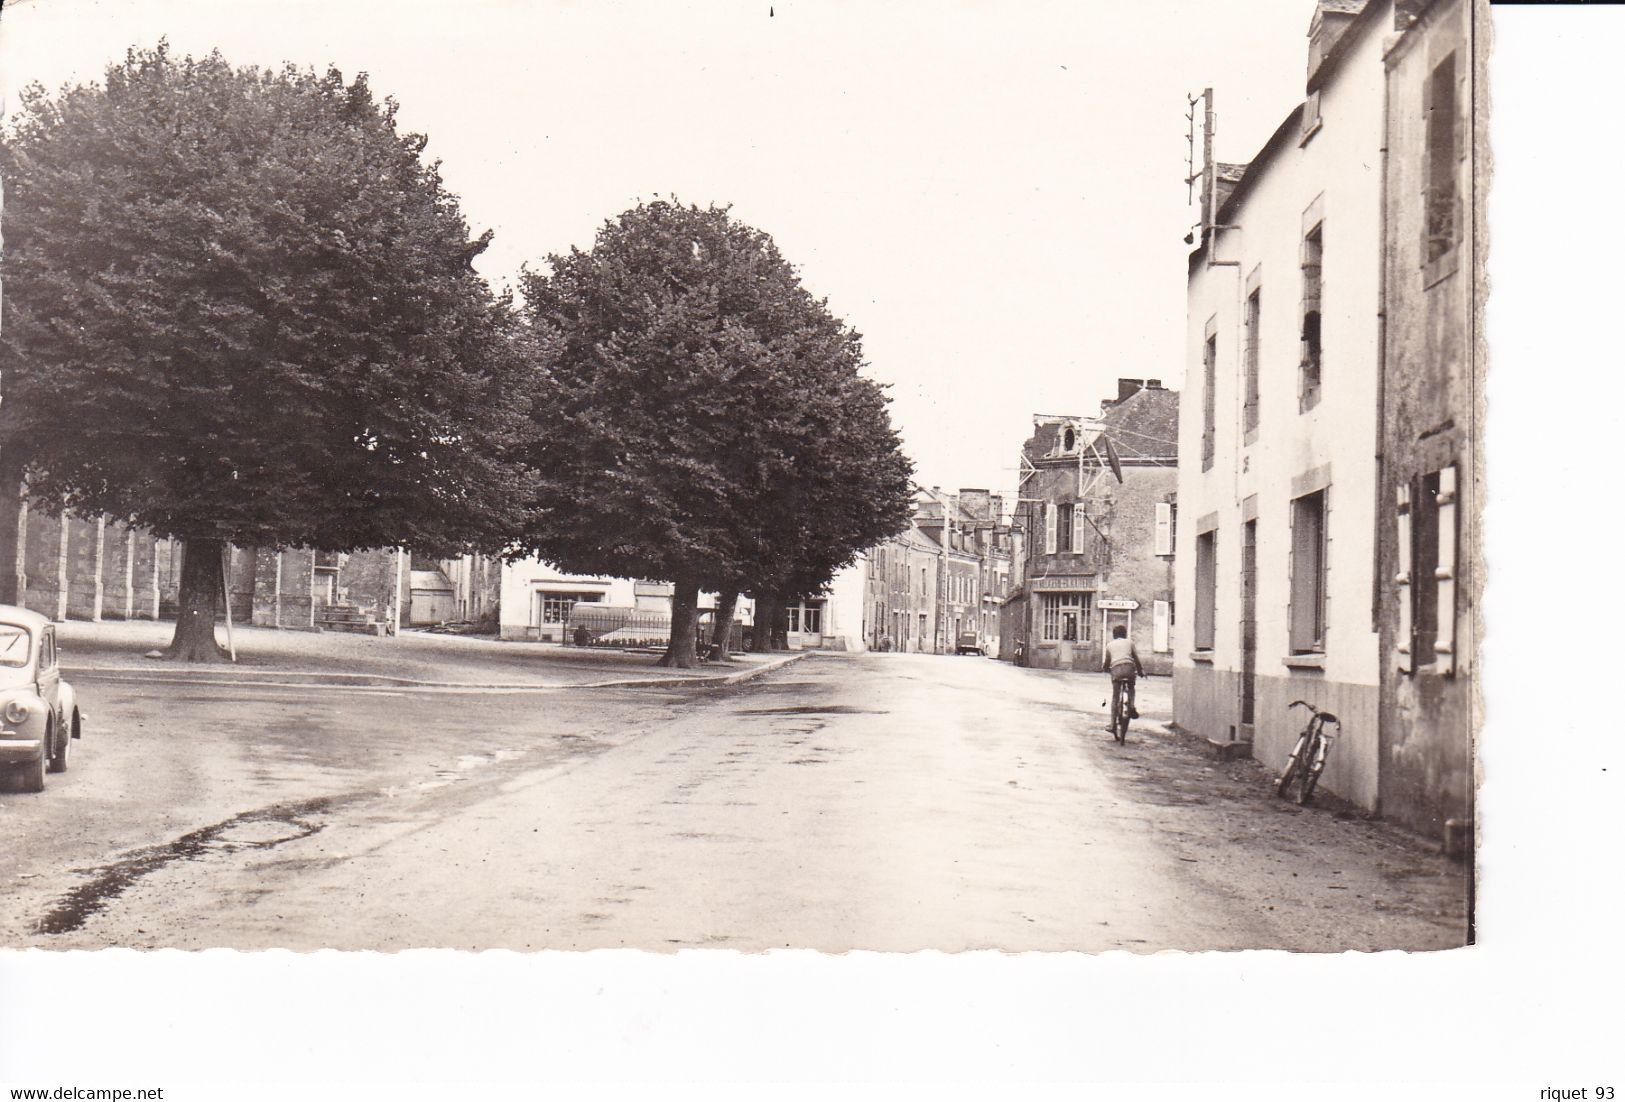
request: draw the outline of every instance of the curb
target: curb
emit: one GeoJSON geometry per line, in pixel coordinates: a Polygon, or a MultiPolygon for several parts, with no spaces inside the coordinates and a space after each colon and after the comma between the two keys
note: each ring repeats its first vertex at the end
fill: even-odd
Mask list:
{"type": "Polygon", "coordinates": [[[63,664],[62,671],[69,677],[120,683],[167,684],[208,684],[241,687],[298,687],[316,689],[385,689],[488,692],[523,692],[548,693],[581,689],[633,688],[680,686],[707,688],[736,685],[798,661],[811,652],[800,652],[723,675],[691,677],[678,675],[609,679],[587,682],[438,682],[375,674],[336,673],[327,671],[267,670],[154,669],[146,666],[95,666],[79,667],[63,664]]]}

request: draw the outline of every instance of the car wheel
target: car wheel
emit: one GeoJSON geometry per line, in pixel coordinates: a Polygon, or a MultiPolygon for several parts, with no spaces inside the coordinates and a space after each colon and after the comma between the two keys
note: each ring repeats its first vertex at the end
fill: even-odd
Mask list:
{"type": "Polygon", "coordinates": [[[55,757],[50,758],[48,764],[48,771],[52,773],[65,773],[69,767],[69,751],[72,737],[65,733],[60,740],[60,746],[55,757]]]}
{"type": "Polygon", "coordinates": [[[42,743],[40,755],[35,761],[23,766],[21,770],[21,785],[24,792],[36,793],[44,791],[45,779],[50,756],[49,752],[50,734],[49,728],[42,743]]]}

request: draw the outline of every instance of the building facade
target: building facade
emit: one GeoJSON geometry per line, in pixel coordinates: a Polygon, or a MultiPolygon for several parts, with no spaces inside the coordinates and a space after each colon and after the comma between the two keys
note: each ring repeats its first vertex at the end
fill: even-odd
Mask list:
{"type": "Polygon", "coordinates": [[[1471,641],[1476,637],[1477,429],[1477,210],[1471,162],[1483,132],[1471,113],[1475,67],[1471,0],[1437,3],[1322,0],[1310,22],[1307,96],[1239,175],[1207,171],[1201,238],[1189,262],[1187,360],[1179,501],[1175,720],[1215,741],[1250,741],[1253,756],[1274,766],[1284,762],[1303,719],[1287,707],[1300,698],[1340,716],[1341,734],[1321,785],[1354,803],[1441,835],[1445,820],[1471,817],[1471,641]]]}
{"type": "Polygon", "coordinates": [[[1156,380],[1121,379],[1117,398],[1103,401],[1099,417],[1038,417],[1022,452],[1018,514],[1026,537],[1018,587],[1003,604],[1004,637],[1000,655],[1044,669],[1099,670],[1112,629],[1122,624],[1136,644],[1148,673],[1167,674],[1172,670],[1171,627],[1175,618],[1173,541],[1178,453],[1179,396],[1156,380]]]}
{"type": "Polygon", "coordinates": [[[1398,35],[1384,57],[1387,89],[1383,271],[1385,329],[1381,373],[1378,614],[1381,659],[1379,804],[1383,814],[1457,849],[1467,846],[1473,815],[1479,576],[1479,502],[1483,482],[1479,435],[1482,374],[1479,259],[1482,219],[1474,168],[1486,146],[1483,118],[1472,114],[1480,100],[1477,43],[1485,14],[1467,0],[1398,4],[1386,29],[1398,35]]]}

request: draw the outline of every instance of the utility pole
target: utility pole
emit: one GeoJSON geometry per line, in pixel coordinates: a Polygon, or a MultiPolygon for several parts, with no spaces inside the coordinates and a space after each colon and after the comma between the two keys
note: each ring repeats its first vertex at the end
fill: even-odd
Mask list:
{"type": "MultiPolygon", "coordinates": [[[[947,623],[948,547],[950,519],[948,505],[938,490],[929,490],[917,484],[913,488],[920,493],[936,500],[943,510],[943,523],[939,541],[939,576],[937,590],[937,623],[934,638],[938,640],[946,640],[947,623]]],[[[939,653],[945,652],[945,648],[939,642],[939,653]]]]}

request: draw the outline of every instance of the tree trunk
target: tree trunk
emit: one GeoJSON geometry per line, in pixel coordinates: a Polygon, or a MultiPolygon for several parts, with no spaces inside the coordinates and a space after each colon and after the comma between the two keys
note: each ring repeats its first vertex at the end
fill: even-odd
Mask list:
{"type": "Polygon", "coordinates": [[[15,448],[0,449],[0,604],[22,605],[25,595],[22,591],[24,570],[24,552],[22,526],[24,485],[22,460],[15,453],[15,448]]]}
{"type": "Polygon", "coordinates": [[[712,651],[711,657],[718,661],[730,661],[730,644],[734,619],[738,598],[738,590],[728,589],[719,594],[711,643],[712,651]]]}
{"type": "Polygon", "coordinates": [[[189,539],[184,542],[178,612],[175,633],[167,653],[168,659],[189,662],[221,662],[227,660],[226,651],[216,642],[215,625],[223,600],[223,541],[208,539],[189,539]]]}
{"type": "Polygon", "coordinates": [[[674,584],[670,636],[667,651],[658,662],[658,666],[684,669],[697,667],[699,663],[696,647],[697,623],[698,583],[679,581],[674,584]]]}
{"type": "Polygon", "coordinates": [[[779,652],[790,650],[788,640],[787,613],[788,602],[781,594],[774,598],[773,617],[770,623],[771,650],[779,652]]]}
{"type": "Polygon", "coordinates": [[[756,599],[755,625],[753,631],[756,651],[769,652],[788,649],[785,621],[786,617],[786,607],[782,598],[776,595],[759,595],[756,599]]]}

